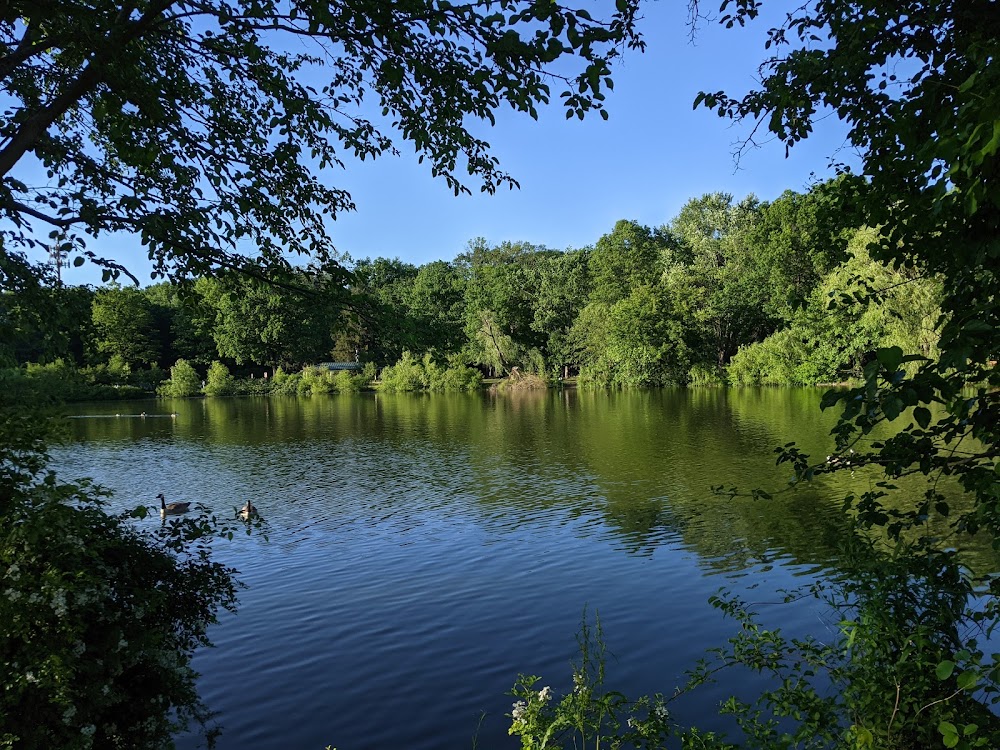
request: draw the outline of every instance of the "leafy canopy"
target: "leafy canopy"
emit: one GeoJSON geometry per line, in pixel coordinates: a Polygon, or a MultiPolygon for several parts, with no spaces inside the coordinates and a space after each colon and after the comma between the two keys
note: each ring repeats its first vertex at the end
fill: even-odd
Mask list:
{"type": "Polygon", "coordinates": [[[307,253],[318,263],[336,265],[326,222],[354,206],[350,195],[321,178],[326,169],[343,166],[348,155],[364,159],[397,152],[400,135],[458,195],[471,177],[485,192],[516,185],[472,127],[506,106],[536,118],[538,105],[549,102],[555,82],[569,117],[603,110],[604,91],[611,88],[610,65],[625,47],[643,47],[635,29],[636,3],[618,0],[603,20],[548,0],[501,0],[486,3],[421,0],[387,3],[374,0],[262,0],[159,0],[38,3],[16,0],[0,9],[0,75],[6,94],[0,121],[0,213],[5,247],[36,244],[46,228],[66,251],[76,248],[104,266],[108,277],[124,270],[118,262],[84,250],[83,236],[119,230],[140,235],[158,274],[182,276],[245,266],[247,253],[258,254],[271,268],[287,268],[286,253],[307,253]],[[28,177],[39,164],[47,174],[41,182],[28,177]]]}

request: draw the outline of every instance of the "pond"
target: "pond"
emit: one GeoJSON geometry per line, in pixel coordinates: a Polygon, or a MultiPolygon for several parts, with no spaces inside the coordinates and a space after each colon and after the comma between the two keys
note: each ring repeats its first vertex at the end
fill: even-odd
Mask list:
{"type": "MultiPolygon", "coordinates": [[[[557,690],[565,689],[583,611],[599,614],[610,650],[609,684],[628,693],[671,692],[705,649],[722,644],[735,628],[706,601],[723,586],[761,603],[761,614],[794,632],[832,633],[837,627],[815,604],[781,605],[779,590],[807,583],[834,566],[843,527],[838,507],[848,484],[868,481],[842,473],[765,502],[716,495],[711,485],[781,488],[790,472],[774,463],[773,447],[794,440],[819,457],[829,452],[833,415],[819,412],[820,391],[788,389],[679,389],[628,393],[551,392],[505,395],[349,395],[298,399],[228,399],[101,404],[76,407],[69,441],[53,453],[62,476],[89,476],[115,492],[114,505],[126,508],[166,493],[168,501],[193,500],[229,517],[250,498],[267,520],[268,532],[216,543],[217,559],[236,567],[245,586],[237,615],[225,614],[210,633],[216,647],[197,654],[200,691],[224,730],[218,747],[363,748],[516,748],[519,741],[507,735],[510,689],[519,673],[536,674],[557,690]]],[[[713,727],[715,705],[734,688],[723,683],[680,705],[681,720],[713,727]]],[[[180,748],[197,747],[196,737],[181,737],[180,748]]]]}

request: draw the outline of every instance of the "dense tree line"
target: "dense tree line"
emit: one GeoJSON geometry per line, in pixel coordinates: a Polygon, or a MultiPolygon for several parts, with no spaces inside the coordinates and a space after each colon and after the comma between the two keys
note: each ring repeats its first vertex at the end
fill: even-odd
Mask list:
{"type": "Polygon", "coordinates": [[[897,345],[909,353],[933,354],[940,285],[914,268],[896,270],[871,259],[867,248],[879,235],[835,209],[845,181],[831,181],[803,194],[789,191],[770,203],[716,192],[688,201],[674,219],[656,228],[623,219],[590,247],[560,251],[523,242],[492,244],[478,237],[453,261],[435,261],[419,267],[396,259],[343,259],[352,272],[346,283],[311,269],[296,270],[287,284],[275,285],[245,274],[226,274],[179,286],[166,281],[143,289],[116,285],[97,288],[49,286],[38,290],[62,313],[55,326],[37,319],[37,305],[18,294],[3,295],[4,314],[16,332],[4,354],[8,364],[67,360],[102,377],[120,377],[144,384],[183,359],[204,375],[212,361],[221,361],[237,375],[297,369],[326,360],[366,361],[382,368],[402,360],[404,353],[478,367],[486,375],[503,376],[517,369],[551,379],[579,374],[582,382],[602,386],[652,386],[689,383],[786,384],[806,385],[857,378],[878,347],[897,345]],[[858,301],[860,290],[881,292],[858,301]]]}

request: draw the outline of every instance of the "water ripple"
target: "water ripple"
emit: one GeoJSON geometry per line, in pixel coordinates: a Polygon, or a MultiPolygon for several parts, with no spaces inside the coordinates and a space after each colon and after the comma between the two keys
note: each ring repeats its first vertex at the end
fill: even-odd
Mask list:
{"type": "MultiPolygon", "coordinates": [[[[63,475],[87,475],[116,491],[116,508],[150,501],[161,491],[171,500],[196,500],[225,517],[251,499],[267,521],[268,539],[253,535],[214,545],[219,559],[237,568],[246,584],[238,615],[224,615],[211,634],[217,647],[197,654],[201,693],[226,728],[219,747],[468,748],[482,712],[481,747],[517,747],[505,730],[510,688],[518,672],[535,673],[564,686],[582,611],[599,611],[617,660],[609,666],[613,683],[631,692],[669,691],[704,648],[722,643],[731,629],[705,601],[723,584],[765,595],[820,573],[830,561],[837,538],[836,506],[819,491],[761,507],[712,495],[708,488],[731,477],[755,487],[778,481],[770,451],[787,437],[774,424],[792,420],[770,396],[741,401],[730,395],[677,391],[658,394],[552,395],[509,401],[489,397],[274,399],[135,404],[129,412],[177,411],[172,419],[110,419],[107,405],[69,423],[76,438],[54,453],[63,475]]],[[[803,606],[782,622],[790,630],[815,626],[816,614],[803,606]]],[[[181,748],[194,747],[194,738],[180,738],[181,748]]]]}

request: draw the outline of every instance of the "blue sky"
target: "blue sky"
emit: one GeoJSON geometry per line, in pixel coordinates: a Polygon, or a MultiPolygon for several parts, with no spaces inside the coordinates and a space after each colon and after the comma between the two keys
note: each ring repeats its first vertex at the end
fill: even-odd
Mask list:
{"type": "MultiPolygon", "coordinates": [[[[325,179],[352,192],[358,211],[340,216],[331,229],[338,250],[357,257],[394,256],[416,264],[456,257],[473,237],[483,236],[491,243],[522,240],[559,249],[591,245],[622,217],[650,225],[667,223],[687,200],[713,190],[773,199],[786,189],[805,190],[815,176],[828,177],[830,157],[851,161],[850,151],[844,151],[844,129],[832,118],[820,123],[813,138],[796,146],[786,159],[783,145],[773,142],[743,155],[738,169],[733,157],[734,145],[749,134],[748,126],[735,126],[706,109],[691,109],[699,90],[741,93],[754,85],[768,23],[766,18],[747,28],[729,30],[703,23],[692,43],[689,33],[686,2],[667,0],[646,4],[641,28],[648,45],[645,54],[628,53],[613,74],[615,88],[608,98],[609,119],[567,120],[558,102],[541,112],[538,122],[515,112],[501,112],[494,128],[484,123],[479,133],[491,144],[503,167],[520,181],[520,190],[455,197],[443,180],[432,179],[427,165],[418,165],[408,144],[398,144],[403,155],[365,162],[347,162],[347,170],[326,173],[325,179]]],[[[114,255],[146,283],[149,267],[138,241],[118,235],[87,243],[92,249],[114,255]]],[[[70,269],[63,274],[68,283],[96,283],[100,276],[92,269],[70,269]]]]}

